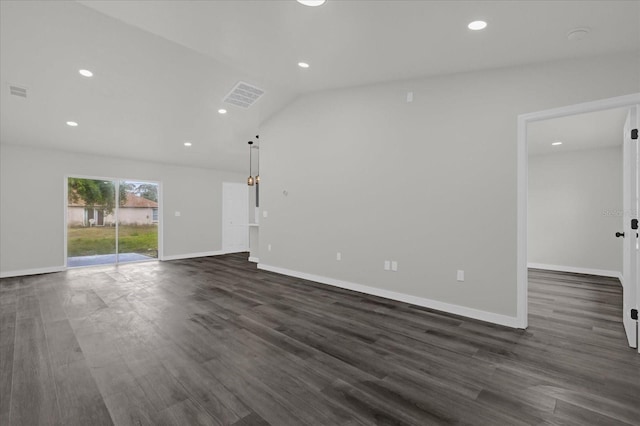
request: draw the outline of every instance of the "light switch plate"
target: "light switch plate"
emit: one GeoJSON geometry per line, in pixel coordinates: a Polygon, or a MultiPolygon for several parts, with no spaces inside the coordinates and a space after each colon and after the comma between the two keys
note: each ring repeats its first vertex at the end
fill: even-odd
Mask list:
{"type": "Polygon", "coordinates": [[[385,260],[384,263],[384,270],[390,270],[390,262],[389,260],[385,260]]]}
{"type": "Polygon", "coordinates": [[[341,252],[337,252],[336,256],[336,260],[339,261],[341,261],[341,252]]]}
{"type": "Polygon", "coordinates": [[[181,212],[179,211],[175,211],[175,215],[176,217],[180,217],[181,216],[181,212]]]}
{"type": "Polygon", "coordinates": [[[263,217],[266,218],[268,217],[268,211],[263,211],[263,217]]]}
{"type": "Polygon", "coordinates": [[[463,282],[464,280],[464,270],[458,270],[457,273],[457,281],[463,282]]]}
{"type": "Polygon", "coordinates": [[[398,269],[398,262],[396,261],[392,261],[391,264],[391,270],[393,271],[397,271],[398,269]]]}

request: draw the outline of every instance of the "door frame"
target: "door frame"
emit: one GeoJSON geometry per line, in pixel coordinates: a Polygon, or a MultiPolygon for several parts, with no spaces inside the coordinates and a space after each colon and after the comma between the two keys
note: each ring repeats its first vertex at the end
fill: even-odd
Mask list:
{"type": "MultiPolygon", "coordinates": [[[[163,191],[162,182],[148,179],[126,178],[117,178],[101,176],[93,176],[78,174],[68,174],[63,177],[63,223],[64,235],[63,239],[64,249],[64,270],[68,270],[68,191],[68,178],[74,178],[95,180],[116,181],[116,194],[118,194],[118,186],[120,181],[146,182],[158,185],[158,219],[159,223],[158,228],[158,261],[164,260],[163,237],[163,229],[164,225],[163,214],[163,191]]],[[[116,238],[118,231],[117,208],[115,212],[116,229],[116,238]]],[[[118,250],[118,240],[116,239],[116,255],[118,250]]],[[[136,262],[127,262],[131,264],[136,262]]]]}
{"type": "Polygon", "coordinates": [[[517,328],[525,329],[528,325],[528,299],[527,234],[528,220],[527,216],[528,202],[528,161],[527,128],[528,123],[567,116],[633,106],[640,103],[640,93],[626,95],[588,102],[523,114],[518,115],[517,120],[517,278],[517,301],[516,320],[517,328]]]}
{"type": "MultiPolygon", "coordinates": [[[[637,213],[634,215],[636,208],[636,200],[632,200],[625,198],[623,203],[622,226],[621,230],[628,235],[624,239],[624,247],[623,249],[625,261],[622,272],[624,288],[633,288],[633,282],[628,282],[627,279],[635,276],[636,278],[640,276],[637,267],[637,259],[636,255],[638,239],[633,236],[637,232],[631,229],[631,218],[637,218],[637,213]],[[633,205],[629,202],[633,201],[633,205]]],[[[631,129],[637,129],[639,124],[638,119],[640,115],[640,104],[629,109],[624,126],[623,166],[624,188],[627,192],[638,194],[638,183],[632,179],[632,173],[637,165],[638,159],[636,149],[637,144],[631,138],[631,129]]],[[[640,353],[640,345],[638,345],[638,323],[632,319],[630,313],[627,317],[626,309],[633,309],[624,303],[629,300],[629,297],[623,299],[623,319],[625,331],[629,340],[635,338],[635,346],[640,353]],[[630,337],[628,333],[635,324],[635,336],[630,337]]],[[[637,308],[640,304],[640,282],[635,287],[635,300],[631,298],[633,307],[637,308]]]]}

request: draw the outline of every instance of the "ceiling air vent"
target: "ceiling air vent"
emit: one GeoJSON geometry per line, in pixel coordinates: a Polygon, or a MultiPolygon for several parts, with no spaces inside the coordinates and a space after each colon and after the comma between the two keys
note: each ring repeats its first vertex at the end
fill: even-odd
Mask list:
{"type": "Polygon", "coordinates": [[[27,91],[26,87],[22,87],[17,85],[10,84],[9,86],[10,94],[12,95],[21,97],[26,98],[27,96],[27,91]]]}
{"type": "Polygon", "coordinates": [[[247,108],[252,105],[264,94],[263,90],[244,82],[240,81],[225,98],[223,101],[243,108],[247,108]]]}

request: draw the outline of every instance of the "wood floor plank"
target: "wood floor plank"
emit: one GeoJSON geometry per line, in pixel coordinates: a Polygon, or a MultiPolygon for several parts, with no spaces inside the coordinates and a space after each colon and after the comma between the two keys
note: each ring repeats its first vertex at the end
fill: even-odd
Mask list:
{"type": "Polygon", "coordinates": [[[0,279],[0,419],[11,425],[271,425],[428,425],[451,424],[496,425],[632,425],[640,423],[640,356],[628,347],[621,321],[621,288],[618,280],[588,275],[530,270],[528,330],[517,330],[256,269],[244,253],[219,256],[174,261],[74,269],[62,273],[0,279]]]}
{"type": "Polygon", "coordinates": [[[232,392],[228,389],[202,365],[193,361],[182,351],[178,347],[173,348],[166,348],[161,356],[163,364],[167,369],[183,386],[187,391],[191,398],[216,418],[227,424],[233,423],[250,414],[251,410],[232,392]]]}
{"type": "Polygon", "coordinates": [[[132,387],[139,387],[135,377],[121,357],[118,357],[105,364],[90,366],[90,371],[103,397],[107,397],[117,393],[127,392],[132,387]]]}
{"type": "MultiPolygon", "coordinates": [[[[5,306],[9,307],[9,304],[2,305],[3,310],[0,313],[0,419],[9,419],[11,402],[13,373],[16,326],[16,311],[10,309],[4,310],[5,306]]],[[[13,303],[15,306],[15,297],[13,303]]]]}
{"type": "Polygon", "coordinates": [[[117,392],[104,396],[104,401],[115,426],[150,426],[155,424],[154,417],[156,412],[146,397],[143,391],[136,382],[130,382],[128,386],[124,386],[117,392]]]}
{"type": "Polygon", "coordinates": [[[76,361],[85,361],[84,355],[73,330],[70,325],[68,320],[64,319],[44,324],[45,333],[50,360],[54,366],[69,364],[76,361]]]}
{"type": "Polygon", "coordinates": [[[180,382],[175,379],[163,365],[159,365],[144,375],[135,379],[142,389],[156,411],[161,411],[189,398],[188,394],[180,382]]]}
{"type": "Polygon", "coordinates": [[[54,376],[60,409],[62,424],[69,426],[75,425],[80,426],[86,425],[104,426],[113,425],[112,420],[101,394],[84,360],[56,365],[54,369],[54,376]]]}
{"type": "Polygon", "coordinates": [[[61,420],[54,377],[49,358],[43,325],[39,316],[29,316],[17,320],[16,331],[17,335],[14,352],[10,416],[10,423],[16,425],[56,425],[61,424],[61,420]]]}
{"type": "Polygon", "coordinates": [[[156,414],[154,418],[154,424],[160,426],[181,426],[185,425],[202,426],[223,426],[224,424],[214,417],[208,412],[198,405],[198,403],[190,399],[186,399],[167,408],[156,414]]]}
{"type": "Polygon", "coordinates": [[[256,413],[252,411],[252,413],[244,417],[238,421],[232,424],[232,426],[270,426],[270,424],[256,413]]]}
{"type": "Polygon", "coordinates": [[[576,425],[584,425],[621,426],[627,426],[634,423],[623,422],[605,415],[600,414],[587,408],[577,406],[568,402],[560,400],[556,403],[556,408],[554,412],[556,418],[561,421],[565,420],[566,421],[576,425]]]}
{"type": "Polygon", "coordinates": [[[62,302],[58,296],[58,290],[54,287],[47,287],[39,292],[36,287],[36,293],[43,321],[46,323],[67,319],[67,316],[63,306],[62,302]]]}
{"type": "Polygon", "coordinates": [[[264,386],[261,382],[252,377],[248,377],[242,370],[232,364],[217,360],[211,360],[204,364],[205,368],[227,388],[232,392],[248,407],[272,424],[283,425],[292,425],[309,424],[297,415],[288,405],[287,401],[276,395],[270,392],[268,387],[264,386]]]}

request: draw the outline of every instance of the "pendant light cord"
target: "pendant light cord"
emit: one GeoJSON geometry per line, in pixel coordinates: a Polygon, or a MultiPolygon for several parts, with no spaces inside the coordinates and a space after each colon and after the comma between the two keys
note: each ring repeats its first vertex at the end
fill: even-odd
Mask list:
{"type": "Polygon", "coordinates": [[[250,162],[250,176],[252,176],[252,146],[253,142],[251,141],[249,141],[248,144],[249,144],[250,162]]]}

